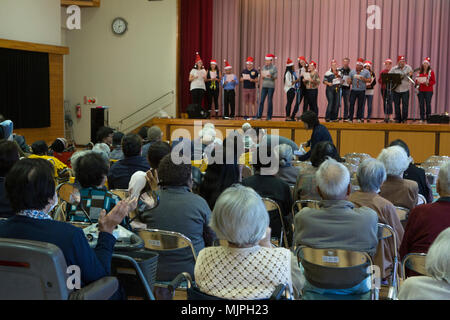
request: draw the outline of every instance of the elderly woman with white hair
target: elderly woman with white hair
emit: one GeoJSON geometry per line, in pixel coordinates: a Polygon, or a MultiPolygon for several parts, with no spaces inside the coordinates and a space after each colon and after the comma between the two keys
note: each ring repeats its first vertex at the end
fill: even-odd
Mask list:
{"type": "Polygon", "coordinates": [[[418,201],[418,193],[419,191],[417,182],[411,180],[403,179],[403,174],[409,166],[410,160],[404,149],[398,146],[393,146],[382,150],[377,159],[383,163],[386,170],[387,178],[381,187],[380,196],[392,202],[396,206],[405,208],[410,210],[415,207],[418,201]]]}
{"type": "Polygon", "coordinates": [[[450,228],[447,228],[439,234],[431,246],[427,254],[425,266],[428,276],[419,276],[409,277],[400,288],[398,299],[401,300],[450,300],[450,228]]]}
{"type": "Polygon", "coordinates": [[[297,263],[295,256],[288,250],[284,248],[272,248],[270,240],[269,216],[261,198],[253,189],[238,185],[234,185],[224,191],[217,201],[212,214],[210,226],[216,232],[217,238],[228,241],[228,246],[207,247],[200,251],[195,267],[195,275],[196,283],[201,291],[207,294],[222,298],[236,300],[268,299],[278,284],[287,284],[297,298],[303,286],[304,280],[297,263]]]}
{"type": "Polygon", "coordinates": [[[276,176],[288,183],[289,185],[294,186],[296,183],[299,172],[299,168],[292,165],[293,155],[293,151],[291,146],[286,144],[283,144],[275,146],[275,152],[277,153],[279,161],[279,168],[278,172],[276,176]]]}
{"type": "Polygon", "coordinates": [[[358,207],[367,207],[372,209],[377,213],[379,222],[391,226],[394,230],[397,241],[397,248],[394,247],[394,243],[392,239],[386,239],[385,241],[379,242],[377,251],[374,257],[374,263],[380,267],[382,280],[386,280],[391,275],[393,268],[393,252],[399,250],[400,244],[403,237],[404,231],[403,227],[394,207],[391,202],[378,195],[381,185],[386,181],[386,171],[383,163],[375,159],[370,158],[361,163],[357,171],[357,179],[361,190],[350,194],[349,200],[358,207]]]}

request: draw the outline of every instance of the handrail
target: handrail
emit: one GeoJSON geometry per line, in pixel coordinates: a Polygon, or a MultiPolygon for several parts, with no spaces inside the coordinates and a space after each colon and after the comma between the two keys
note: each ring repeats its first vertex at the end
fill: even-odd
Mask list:
{"type": "MultiPolygon", "coordinates": [[[[151,102],[140,108],[131,114],[124,118],[119,121],[120,126],[122,126],[124,121],[132,117],[138,113],[142,111],[155,103],[159,101],[165,97],[171,94],[174,95],[174,90],[172,90],[159,97],[151,102]]],[[[156,112],[151,115],[158,113],[156,112]]],[[[159,110],[158,111],[159,113],[159,110]]]]}
{"type": "Polygon", "coordinates": [[[126,117],[119,121],[120,124],[122,124],[124,120],[126,120],[130,118],[139,112],[145,109],[151,105],[155,103],[165,97],[169,95],[170,94],[174,94],[174,90],[172,90],[170,91],[156,99],[134,112],[130,115],[126,117]]]}

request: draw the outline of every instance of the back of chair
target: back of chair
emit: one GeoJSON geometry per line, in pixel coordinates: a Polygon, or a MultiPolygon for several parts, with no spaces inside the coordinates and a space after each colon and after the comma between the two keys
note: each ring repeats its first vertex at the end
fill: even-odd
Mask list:
{"type": "Polygon", "coordinates": [[[284,247],[289,248],[289,244],[288,243],[286,234],[286,230],[281,209],[276,201],[273,200],[268,198],[262,198],[263,201],[267,211],[272,212],[276,211],[279,218],[281,228],[280,233],[279,241],[278,245],[281,246],[285,245],[284,246],[284,247]]]}
{"type": "Polygon", "coordinates": [[[185,248],[190,247],[195,260],[198,258],[191,240],[187,237],[180,233],[169,231],[154,229],[145,229],[137,232],[140,237],[144,240],[144,244],[146,249],[157,251],[165,251],[181,249],[185,248]]]}
{"type": "Polygon", "coordinates": [[[248,178],[249,177],[253,175],[253,171],[249,166],[245,165],[242,168],[242,179],[248,178]]]}
{"type": "Polygon", "coordinates": [[[402,221],[406,221],[408,217],[409,211],[409,209],[397,206],[395,207],[396,211],[396,212],[401,222],[402,221]]]}
{"type": "MultiPolygon", "coordinates": [[[[324,283],[329,279],[333,281],[335,286],[339,281],[342,285],[354,282],[361,277],[361,270],[356,267],[372,267],[373,263],[371,258],[366,252],[352,251],[340,249],[319,249],[303,246],[297,248],[296,253],[298,261],[304,265],[305,269],[305,275],[308,279],[307,266],[314,266],[318,269],[314,271],[317,278],[318,274],[324,283]]],[[[371,283],[374,283],[373,273],[369,272],[371,283]]],[[[372,289],[371,296],[374,300],[374,293],[372,289]]]]}
{"type": "Polygon", "coordinates": [[[426,256],[428,256],[424,253],[409,253],[403,258],[402,263],[402,279],[406,279],[407,278],[406,273],[406,268],[407,268],[413,271],[422,275],[428,275],[425,265],[426,265],[426,256]]]}
{"type": "Polygon", "coordinates": [[[294,202],[292,212],[293,210],[293,214],[295,217],[295,214],[304,208],[309,207],[307,208],[319,209],[320,207],[320,201],[318,200],[298,200],[294,202]]]}
{"type": "Polygon", "coordinates": [[[57,195],[60,200],[70,204],[75,204],[73,203],[79,202],[80,198],[79,190],[72,184],[67,182],[58,185],[56,189],[57,195]]]}
{"type": "Polygon", "coordinates": [[[66,271],[67,267],[65,259],[61,250],[56,246],[52,244],[41,242],[24,240],[0,238],[0,300],[54,300],[67,299],[70,293],[67,288],[66,279],[66,271]]]}

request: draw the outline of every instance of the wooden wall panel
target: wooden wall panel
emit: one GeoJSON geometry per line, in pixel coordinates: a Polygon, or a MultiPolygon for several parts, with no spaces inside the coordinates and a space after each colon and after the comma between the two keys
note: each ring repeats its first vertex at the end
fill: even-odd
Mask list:
{"type": "Polygon", "coordinates": [[[440,140],[439,155],[448,156],[450,156],[450,133],[440,133],[440,140]]]}
{"type": "Polygon", "coordinates": [[[435,154],[435,133],[423,132],[403,132],[393,131],[389,133],[389,143],[397,139],[402,139],[408,146],[410,150],[410,153],[416,163],[420,163],[425,161],[429,157],[435,154]]]}
{"type": "Polygon", "coordinates": [[[373,157],[377,157],[380,152],[384,147],[385,141],[385,133],[382,131],[351,130],[350,130],[341,130],[340,151],[340,155],[343,156],[348,153],[354,153],[352,152],[363,153],[367,153],[373,157]]]}
{"type": "MultiPolygon", "coordinates": [[[[15,133],[22,135],[25,137],[27,144],[31,145],[34,141],[43,140],[50,144],[57,138],[64,137],[64,89],[63,75],[64,69],[63,60],[63,56],[59,54],[49,54],[50,88],[50,108],[51,126],[46,128],[20,129],[14,130],[15,133]]],[[[40,112],[37,109],[36,112],[40,112]]]]}

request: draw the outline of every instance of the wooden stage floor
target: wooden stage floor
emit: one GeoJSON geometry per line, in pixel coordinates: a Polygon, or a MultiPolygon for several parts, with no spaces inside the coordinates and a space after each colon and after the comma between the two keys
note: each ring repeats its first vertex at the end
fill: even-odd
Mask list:
{"type": "MultiPolygon", "coordinates": [[[[323,123],[328,129],[341,155],[352,152],[368,153],[375,158],[392,140],[403,139],[408,145],[415,163],[421,163],[432,155],[450,155],[450,125],[409,123],[404,124],[388,123],[378,123],[374,121],[370,123],[347,123],[343,122],[323,123]]],[[[203,125],[208,122],[214,124],[219,138],[225,138],[228,130],[235,130],[241,128],[244,123],[248,122],[254,127],[259,127],[267,129],[269,133],[276,134],[289,138],[298,144],[308,141],[312,132],[305,130],[301,121],[287,122],[282,119],[274,119],[270,121],[258,120],[254,121],[210,119],[203,120],[185,119],[172,119],[154,118],[145,125],[158,125],[163,132],[165,140],[174,140],[181,136],[189,139],[196,138],[203,125]]]]}

